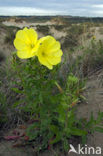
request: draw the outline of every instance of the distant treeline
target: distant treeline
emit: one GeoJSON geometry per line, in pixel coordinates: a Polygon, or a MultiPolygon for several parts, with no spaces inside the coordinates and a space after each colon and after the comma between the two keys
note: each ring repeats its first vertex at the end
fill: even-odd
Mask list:
{"type": "Polygon", "coordinates": [[[79,23],[88,22],[99,23],[103,23],[103,17],[86,17],[72,16],[0,16],[1,20],[2,19],[6,18],[4,19],[12,18],[18,18],[26,20],[28,22],[44,22],[50,20],[54,18],[61,18],[65,23],[65,21],[71,23],[79,23]]]}
{"type": "MultiPolygon", "coordinates": [[[[85,17],[70,17],[68,18],[69,22],[74,23],[79,23],[88,22],[99,23],[103,23],[103,18],[101,17],[87,17],[89,18],[85,17]]],[[[67,21],[67,18],[63,18],[66,19],[67,21]]]]}

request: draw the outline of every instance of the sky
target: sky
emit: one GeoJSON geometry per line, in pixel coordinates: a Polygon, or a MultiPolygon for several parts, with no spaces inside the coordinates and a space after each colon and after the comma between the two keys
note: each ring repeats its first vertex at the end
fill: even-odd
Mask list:
{"type": "Polygon", "coordinates": [[[7,15],[11,16],[18,15],[42,15],[40,16],[47,15],[67,15],[78,16],[95,17],[103,17],[103,0],[0,0],[0,15],[7,15]]]}

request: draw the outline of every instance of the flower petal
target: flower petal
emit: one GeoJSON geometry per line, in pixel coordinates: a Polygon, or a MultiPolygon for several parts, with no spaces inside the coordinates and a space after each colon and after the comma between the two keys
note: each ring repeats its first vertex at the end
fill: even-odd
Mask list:
{"type": "Polygon", "coordinates": [[[31,28],[29,29],[25,28],[24,30],[27,36],[31,43],[36,44],[38,36],[35,30],[31,28]]]}
{"type": "Polygon", "coordinates": [[[31,28],[30,29],[26,28],[22,29],[24,30],[19,30],[16,35],[16,37],[14,41],[14,45],[16,48],[18,52],[17,53],[18,57],[23,58],[29,58],[34,56],[34,54],[35,56],[38,49],[39,45],[40,44],[36,44],[38,43],[37,38],[38,38],[37,34],[35,30],[31,28]]]}
{"type": "Polygon", "coordinates": [[[44,57],[40,56],[38,58],[40,63],[44,65],[45,66],[46,66],[50,69],[54,68],[53,67],[52,64],[49,63],[44,57]]]}
{"type": "Polygon", "coordinates": [[[54,64],[55,65],[56,65],[61,62],[61,57],[63,54],[62,50],[60,49],[61,47],[60,43],[57,41],[51,36],[48,36],[44,37],[39,40],[39,45],[41,46],[39,46],[37,55],[40,62],[42,64],[46,66],[50,69],[52,69],[54,64]]]}
{"type": "Polygon", "coordinates": [[[55,65],[56,65],[61,62],[61,57],[48,57],[47,59],[50,64],[55,65]]]}
{"type": "Polygon", "coordinates": [[[36,55],[35,54],[35,53],[30,52],[32,51],[27,50],[23,50],[21,51],[17,51],[17,56],[22,59],[25,59],[30,58],[36,55]]]}
{"type": "Polygon", "coordinates": [[[49,53],[50,53],[58,51],[61,47],[60,42],[56,41],[56,43],[55,41],[53,45],[49,45],[47,49],[49,53]]]}
{"type": "Polygon", "coordinates": [[[18,38],[17,37],[14,41],[14,47],[15,45],[16,49],[21,50],[22,49],[26,49],[27,47],[27,46],[24,41],[23,41],[18,38]]]}

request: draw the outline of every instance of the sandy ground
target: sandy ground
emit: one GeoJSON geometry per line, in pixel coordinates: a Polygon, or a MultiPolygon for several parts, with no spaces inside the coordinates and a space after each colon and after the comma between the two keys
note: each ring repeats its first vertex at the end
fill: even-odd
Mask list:
{"type": "MultiPolygon", "coordinates": [[[[22,23],[18,23],[9,21],[3,21],[5,22],[1,22],[6,26],[13,26],[21,28],[28,27],[30,27],[36,30],[36,26],[39,25],[44,26],[48,26],[50,27],[50,35],[51,33],[53,37],[54,36],[57,40],[63,38],[61,37],[65,37],[67,33],[63,31],[59,31],[52,27],[49,26],[52,26],[53,24],[55,23],[53,23],[49,21],[48,21],[44,23],[28,23],[24,21],[22,23]]],[[[42,33],[38,32],[39,37],[43,37],[44,35],[42,33]]]]}
{"type": "Polygon", "coordinates": [[[27,147],[23,148],[24,147],[20,148],[13,148],[12,146],[12,142],[8,141],[10,142],[5,141],[1,141],[0,144],[0,156],[37,156],[33,154],[35,153],[33,151],[30,147],[28,148],[29,147],[25,148],[27,147]]]}
{"type": "MultiPolygon", "coordinates": [[[[89,80],[88,80],[86,85],[87,89],[85,95],[86,93],[86,97],[87,101],[85,104],[80,104],[82,105],[78,106],[78,112],[77,110],[78,117],[83,117],[89,119],[89,118],[91,114],[92,111],[94,116],[96,119],[98,112],[99,111],[103,112],[103,69],[99,71],[93,74],[89,80]]],[[[101,146],[102,151],[102,155],[99,156],[103,156],[103,133],[100,133],[96,132],[92,135],[90,135],[88,136],[87,145],[90,146],[91,146],[95,148],[99,146],[100,148],[101,146]]],[[[94,156],[96,156],[95,154],[94,156]]]]}
{"type": "Polygon", "coordinates": [[[22,22],[18,23],[9,21],[6,21],[2,22],[4,25],[9,26],[14,26],[22,28],[25,27],[31,27],[29,26],[36,27],[38,25],[42,25],[43,26],[48,25],[52,25],[52,23],[48,21],[44,23],[28,23],[24,21],[21,23],[22,22]]]}

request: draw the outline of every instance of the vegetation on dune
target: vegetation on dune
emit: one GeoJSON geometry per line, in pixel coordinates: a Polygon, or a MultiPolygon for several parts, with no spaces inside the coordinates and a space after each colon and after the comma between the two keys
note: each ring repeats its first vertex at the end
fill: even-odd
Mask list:
{"type": "Polygon", "coordinates": [[[11,32],[8,32],[5,38],[4,42],[7,43],[11,44],[11,46],[15,37],[15,33],[10,31],[11,32]]]}
{"type": "MultiPolygon", "coordinates": [[[[78,69],[82,65],[87,58],[88,54],[87,54],[90,50],[90,55],[92,56],[92,50],[87,49],[81,59],[78,58],[75,63],[69,66],[70,70],[66,77],[66,79],[61,81],[61,80],[58,76],[61,66],[60,64],[51,71],[40,65],[36,58],[32,58],[23,63],[19,59],[17,62],[14,54],[14,63],[13,67],[15,67],[15,71],[17,70],[16,78],[19,78],[19,83],[17,83],[18,88],[12,88],[16,93],[24,95],[23,99],[18,101],[14,106],[17,107],[21,105],[21,109],[26,113],[29,114],[29,119],[27,116],[27,120],[32,120],[33,122],[26,130],[26,135],[29,136],[29,140],[35,140],[32,142],[35,147],[38,152],[39,151],[46,149],[49,147],[52,148],[54,144],[60,143],[63,151],[69,151],[69,140],[72,136],[76,136],[82,138],[82,143],[85,143],[86,137],[88,133],[92,133],[96,130],[103,131],[103,128],[98,126],[101,122],[103,118],[103,113],[99,112],[98,117],[96,120],[91,113],[91,117],[89,121],[85,119],[77,119],[75,113],[76,109],[76,105],[81,102],[85,99],[82,94],[85,88],[85,82],[80,79],[81,75],[76,76],[74,71],[78,69]],[[22,87],[22,90],[18,89],[22,87]],[[78,68],[77,67],[78,64],[78,68]]],[[[99,47],[97,54],[95,53],[96,56],[98,56],[100,52],[101,47],[99,47]]],[[[94,39],[91,43],[92,47],[94,43],[94,39]]],[[[98,64],[94,60],[92,63],[98,64]]]]}
{"type": "Polygon", "coordinates": [[[80,45],[80,40],[81,36],[82,36],[86,33],[88,33],[89,29],[87,25],[86,24],[82,24],[76,25],[78,24],[74,24],[70,26],[69,25],[68,29],[64,30],[68,33],[67,34],[65,38],[64,37],[63,48],[68,48],[72,50],[76,47],[80,45]]]}
{"type": "Polygon", "coordinates": [[[36,28],[37,31],[43,33],[45,35],[50,35],[50,30],[48,25],[45,26],[37,25],[36,28]]]}
{"type": "MultiPolygon", "coordinates": [[[[81,144],[85,144],[86,142],[87,135],[92,133],[96,131],[103,132],[103,126],[101,126],[103,119],[103,113],[99,111],[96,120],[91,112],[90,120],[82,118],[77,118],[76,114],[76,110],[77,106],[81,103],[83,104],[86,99],[83,94],[85,90],[86,79],[89,74],[102,67],[103,67],[103,40],[97,40],[95,36],[86,36],[91,30],[91,24],[86,23],[77,25],[75,24],[69,25],[65,30],[64,25],[55,25],[55,29],[59,31],[64,30],[67,32],[67,36],[63,38],[63,42],[62,47],[60,44],[55,38],[49,35],[50,31],[50,26],[37,26],[37,31],[50,36],[46,36],[40,39],[37,38],[37,33],[34,29],[30,28],[26,28],[18,31],[18,28],[10,27],[4,41],[5,43],[12,44],[14,39],[14,45],[18,51],[13,53],[11,63],[11,74],[9,71],[6,80],[8,83],[7,87],[13,95],[11,104],[7,94],[2,89],[5,79],[3,79],[5,73],[4,69],[0,68],[0,74],[2,75],[0,79],[0,127],[12,123],[17,125],[18,119],[19,117],[19,122],[26,125],[24,137],[26,137],[27,144],[31,144],[34,148],[36,152],[44,151],[46,149],[52,149],[58,146],[59,150],[68,152],[69,148],[70,138],[75,137],[81,144]],[[86,39],[90,38],[89,39],[89,44],[85,46],[80,44],[81,35],[86,39]],[[83,52],[76,56],[76,51],[80,51],[83,52]],[[11,115],[7,113],[11,111],[15,113],[11,115]],[[11,121],[13,116],[15,116],[15,121],[11,121]],[[10,122],[7,121],[9,117],[10,122]]],[[[2,61],[2,54],[0,58],[2,61]]]]}
{"type": "Polygon", "coordinates": [[[0,51],[0,63],[1,63],[6,59],[4,53],[0,51]]]}
{"type": "Polygon", "coordinates": [[[16,31],[20,30],[19,29],[18,27],[10,26],[8,26],[8,28],[7,26],[5,30],[7,31],[4,41],[5,44],[8,44],[13,45],[13,39],[14,41],[16,31]]]}
{"type": "Polygon", "coordinates": [[[61,31],[64,29],[65,29],[65,25],[53,25],[53,26],[56,30],[61,31]]]}
{"type": "Polygon", "coordinates": [[[103,27],[100,27],[99,29],[99,33],[102,34],[103,34],[103,27]]]}

